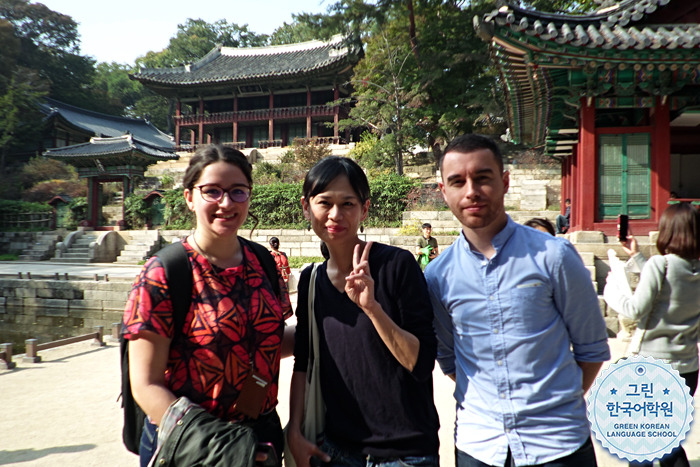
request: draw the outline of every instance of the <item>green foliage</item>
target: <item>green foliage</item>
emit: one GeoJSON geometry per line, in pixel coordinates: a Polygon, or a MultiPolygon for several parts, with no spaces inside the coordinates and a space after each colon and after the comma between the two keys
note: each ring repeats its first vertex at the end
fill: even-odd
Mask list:
{"type": "Polygon", "coordinates": [[[167,189],[171,189],[174,185],[175,181],[173,177],[172,176],[168,174],[164,174],[160,179],[160,184],[163,188],[167,189]]]}
{"type": "Polygon", "coordinates": [[[80,222],[87,219],[87,211],[88,205],[87,198],[83,197],[73,198],[69,204],[70,213],[66,221],[66,225],[70,228],[74,228],[78,226],[80,222]]]}
{"type": "Polygon", "coordinates": [[[165,227],[169,229],[178,230],[182,230],[193,229],[196,225],[196,220],[194,214],[189,209],[185,201],[183,188],[179,188],[166,191],[162,194],[166,204],[164,212],[165,227]]]}
{"type": "Polygon", "coordinates": [[[77,180],[54,179],[41,181],[35,184],[29,189],[22,192],[22,199],[26,201],[43,202],[47,202],[57,195],[66,195],[72,198],[79,197],[83,197],[87,196],[87,184],[85,180],[77,180]]]}
{"type": "Polygon", "coordinates": [[[19,258],[19,256],[14,254],[0,254],[0,261],[17,261],[19,258]]]}
{"type": "Polygon", "coordinates": [[[273,164],[269,162],[259,162],[254,166],[252,177],[256,184],[267,184],[279,182],[282,176],[282,171],[281,164],[273,164]]]}
{"type": "Polygon", "coordinates": [[[0,199],[0,212],[4,214],[36,213],[43,213],[52,212],[52,207],[46,203],[32,202],[20,201],[4,200],[0,199]]]}
{"type": "Polygon", "coordinates": [[[314,166],[317,162],[326,157],[332,155],[332,151],[330,149],[328,144],[320,144],[316,138],[312,138],[310,142],[306,142],[302,139],[297,138],[293,142],[292,148],[293,148],[295,159],[301,168],[307,170],[314,166]]]}
{"type": "Polygon", "coordinates": [[[381,142],[378,136],[368,131],[364,131],[360,137],[360,141],[356,143],[355,147],[350,151],[349,156],[354,158],[360,166],[368,170],[380,168],[389,168],[393,166],[393,160],[391,154],[387,151],[385,147],[381,142]]]}
{"type": "Polygon", "coordinates": [[[407,195],[417,183],[409,178],[392,173],[378,176],[370,180],[371,200],[369,212],[366,222],[368,226],[400,226],[402,219],[402,213],[406,210],[407,200],[407,195]]]}
{"type": "Polygon", "coordinates": [[[326,260],[321,256],[289,256],[288,259],[290,268],[295,269],[301,268],[303,265],[313,263],[320,263],[326,260]]]}
{"type": "Polygon", "coordinates": [[[333,34],[343,32],[333,24],[329,24],[330,16],[322,14],[302,13],[300,14],[292,14],[293,20],[291,24],[283,23],[283,25],[277,28],[270,37],[270,44],[275,45],[292,44],[300,42],[330,38],[333,34]]]}
{"type": "MultiPolygon", "coordinates": [[[[306,222],[303,216],[300,201],[302,194],[302,185],[298,183],[274,183],[265,185],[254,184],[250,206],[250,213],[258,218],[260,222],[257,228],[303,228],[306,222]]],[[[249,229],[253,222],[250,215],[246,225],[249,229]]]]}
{"type": "Polygon", "coordinates": [[[414,220],[413,223],[408,224],[404,224],[399,228],[398,235],[403,236],[418,236],[422,235],[422,223],[418,220],[414,220]]]}
{"type": "Polygon", "coordinates": [[[24,188],[29,188],[42,181],[58,179],[61,180],[78,180],[77,170],[72,166],[57,160],[40,157],[32,157],[30,161],[23,166],[20,172],[20,182],[24,188]]]}
{"type": "Polygon", "coordinates": [[[124,217],[127,227],[134,230],[143,228],[146,224],[149,211],[148,205],[141,194],[131,193],[124,200],[124,217]]]}

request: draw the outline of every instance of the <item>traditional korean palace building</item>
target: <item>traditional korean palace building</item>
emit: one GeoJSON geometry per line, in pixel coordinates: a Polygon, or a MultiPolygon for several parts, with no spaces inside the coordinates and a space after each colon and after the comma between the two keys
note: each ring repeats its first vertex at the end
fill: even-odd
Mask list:
{"type": "Polygon", "coordinates": [[[252,147],[261,148],[290,145],[295,138],[319,138],[325,142],[338,142],[348,138],[348,134],[340,136],[338,121],[347,116],[348,105],[333,105],[334,101],[350,95],[349,78],[362,53],[361,45],[347,42],[342,36],[335,36],[329,41],[312,41],[288,45],[250,48],[234,48],[218,46],[197,62],[179,67],[160,69],[142,69],[131,77],[155,92],[175,100],[175,141],[178,146],[194,148],[198,144],[218,143],[229,144],[237,148],[252,147]]]}
{"type": "Polygon", "coordinates": [[[142,178],[148,166],[163,160],[176,160],[180,157],[174,153],[174,145],[172,139],[147,121],[142,120],[108,115],[79,108],[49,98],[40,108],[46,116],[49,130],[45,144],[50,148],[42,154],[46,157],[58,160],[76,167],[79,177],[88,179],[88,199],[87,226],[97,229],[101,227],[101,204],[102,184],[108,182],[121,182],[124,195],[131,193],[138,178],[142,178]]]}
{"type": "Polygon", "coordinates": [[[630,214],[632,233],[643,234],[657,229],[659,219],[674,192],[678,198],[698,203],[700,197],[700,2],[683,0],[625,0],[593,13],[582,15],[553,14],[507,6],[475,20],[477,31],[490,45],[492,57],[499,71],[506,94],[510,136],[514,142],[541,148],[548,154],[562,158],[562,198],[572,198],[572,230],[596,230],[611,234],[615,231],[617,214],[630,214]]]}

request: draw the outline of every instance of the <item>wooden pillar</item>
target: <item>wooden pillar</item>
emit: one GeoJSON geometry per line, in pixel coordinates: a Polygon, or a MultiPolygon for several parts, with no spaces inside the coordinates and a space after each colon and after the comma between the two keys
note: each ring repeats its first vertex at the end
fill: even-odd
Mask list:
{"type": "Polygon", "coordinates": [[[180,133],[181,129],[180,127],[181,121],[179,117],[181,117],[181,101],[178,99],[176,103],[176,108],[175,131],[175,145],[178,146],[180,145],[180,133]]]}
{"type": "Polygon", "coordinates": [[[268,129],[268,140],[270,141],[274,140],[274,120],[273,116],[274,108],[274,95],[271,90],[269,98],[269,106],[268,129]]]}
{"type": "Polygon", "coordinates": [[[232,139],[235,144],[238,140],[238,96],[236,95],[234,96],[233,109],[233,134],[232,139]]]}
{"type": "Polygon", "coordinates": [[[199,113],[198,117],[199,122],[198,129],[198,144],[204,144],[204,124],[203,120],[204,116],[204,101],[200,96],[199,103],[199,113]]]}
{"type": "Polygon", "coordinates": [[[196,144],[196,134],[195,130],[191,129],[190,132],[190,143],[193,148],[196,144]]]}
{"type": "Polygon", "coordinates": [[[572,217],[574,217],[574,225],[576,230],[593,230],[598,200],[596,189],[598,185],[596,164],[597,158],[597,153],[595,129],[595,106],[587,104],[587,98],[582,98],[581,103],[580,118],[579,151],[577,180],[578,188],[572,200],[572,217]]]}
{"type": "Polygon", "coordinates": [[[339,137],[339,112],[340,108],[337,102],[339,98],[339,89],[337,85],[334,88],[334,99],[335,103],[334,110],[334,133],[333,135],[336,142],[339,137]]]}
{"type": "Polygon", "coordinates": [[[670,113],[667,99],[657,97],[656,104],[651,121],[652,130],[651,139],[651,155],[650,168],[651,198],[650,203],[651,213],[650,217],[654,222],[658,222],[667,205],[670,194],[671,171],[670,168],[671,163],[670,156],[670,113]]]}
{"type": "Polygon", "coordinates": [[[309,139],[312,137],[311,132],[311,92],[309,88],[307,88],[307,97],[306,120],[306,135],[309,139]]]}
{"type": "Polygon", "coordinates": [[[91,227],[97,227],[99,224],[101,185],[97,179],[93,177],[89,177],[88,180],[88,212],[87,210],[88,221],[91,227]]]}

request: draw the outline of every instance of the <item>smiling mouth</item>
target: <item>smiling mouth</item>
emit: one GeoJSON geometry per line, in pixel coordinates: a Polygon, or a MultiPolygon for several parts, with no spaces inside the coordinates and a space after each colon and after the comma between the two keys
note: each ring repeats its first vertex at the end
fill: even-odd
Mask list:
{"type": "Polygon", "coordinates": [[[233,213],[235,214],[224,215],[220,215],[216,214],[214,217],[219,219],[228,220],[233,219],[237,214],[233,213]]]}

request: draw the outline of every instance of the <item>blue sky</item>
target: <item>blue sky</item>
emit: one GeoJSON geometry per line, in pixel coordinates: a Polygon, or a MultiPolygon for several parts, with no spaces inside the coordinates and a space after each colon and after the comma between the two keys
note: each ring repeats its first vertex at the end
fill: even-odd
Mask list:
{"type": "Polygon", "coordinates": [[[257,33],[271,33],[285,22],[290,23],[294,12],[322,13],[336,1],[326,0],[188,0],[120,0],[116,3],[91,0],[35,0],[34,3],[42,3],[52,10],[71,16],[79,25],[82,54],[91,56],[100,62],[116,62],[132,65],[137,57],[144,55],[149,51],[160,51],[166,47],[170,38],[176,34],[178,24],[182,24],[189,18],[199,18],[212,22],[222,19],[239,25],[248,24],[249,29],[257,33]]]}

